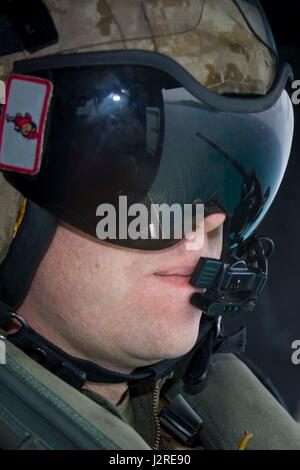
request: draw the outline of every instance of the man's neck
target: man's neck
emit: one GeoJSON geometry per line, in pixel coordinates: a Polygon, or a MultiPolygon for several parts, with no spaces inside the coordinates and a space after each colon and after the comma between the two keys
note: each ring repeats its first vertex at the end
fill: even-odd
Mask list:
{"type": "Polygon", "coordinates": [[[121,403],[124,396],[128,389],[127,383],[115,384],[107,384],[87,382],[84,386],[85,389],[89,390],[98,394],[105,398],[111,402],[115,405],[119,405],[121,403]]]}

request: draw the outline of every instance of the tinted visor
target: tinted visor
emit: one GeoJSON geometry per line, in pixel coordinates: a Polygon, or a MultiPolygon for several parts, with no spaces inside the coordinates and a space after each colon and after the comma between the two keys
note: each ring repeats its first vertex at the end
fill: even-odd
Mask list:
{"type": "MultiPolygon", "coordinates": [[[[99,204],[110,203],[116,208],[118,225],[119,196],[127,196],[128,204],[143,203],[148,207],[152,204],[183,204],[203,203],[207,211],[218,210],[226,213],[228,224],[228,242],[231,247],[248,237],[255,229],[267,211],[275,196],[284,174],[291,147],[293,131],[293,112],[290,98],[284,89],[277,93],[274,103],[266,109],[254,113],[222,111],[211,106],[192,94],[178,81],[163,71],[151,67],[134,65],[95,65],[76,67],[63,67],[51,70],[35,71],[34,75],[50,79],[55,87],[45,140],[45,149],[40,173],[35,176],[26,176],[8,172],[5,177],[27,197],[52,212],[60,219],[95,237],[99,218],[96,213],[99,204]]],[[[116,239],[108,241],[133,248],[152,250],[166,248],[177,242],[175,238],[163,239],[120,239],[116,229],[116,239]]],[[[227,98],[231,103],[235,98],[227,98]]]]}

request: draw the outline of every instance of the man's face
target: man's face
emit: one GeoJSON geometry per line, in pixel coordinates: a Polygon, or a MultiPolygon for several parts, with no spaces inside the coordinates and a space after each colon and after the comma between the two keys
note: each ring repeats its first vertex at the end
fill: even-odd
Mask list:
{"type": "Polygon", "coordinates": [[[222,246],[222,228],[225,216],[221,214],[215,214],[205,218],[205,236],[203,248],[198,251],[187,251],[184,240],[171,248],[154,252],[147,252],[116,247],[89,238],[60,225],[52,243],[36,274],[32,289],[33,296],[38,295],[37,291],[43,289],[43,299],[40,313],[53,331],[52,340],[61,345],[61,339],[69,344],[69,352],[88,358],[112,369],[128,371],[136,367],[153,363],[163,359],[177,357],[189,351],[195,343],[198,333],[201,312],[190,304],[189,300],[195,289],[189,285],[189,279],[200,257],[220,258],[222,246]]]}

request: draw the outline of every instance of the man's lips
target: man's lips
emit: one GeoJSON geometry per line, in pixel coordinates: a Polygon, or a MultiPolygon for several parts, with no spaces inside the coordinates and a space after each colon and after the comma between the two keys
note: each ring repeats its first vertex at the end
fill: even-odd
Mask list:
{"type": "Polygon", "coordinates": [[[176,287],[187,287],[191,288],[190,283],[189,285],[189,280],[195,267],[189,267],[191,266],[187,267],[181,267],[173,268],[169,270],[162,271],[154,273],[160,280],[161,281],[166,282],[176,287]]]}
{"type": "MultiPolygon", "coordinates": [[[[179,266],[164,270],[153,273],[156,277],[158,277],[160,281],[165,281],[172,285],[176,287],[187,287],[191,289],[200,294],[204,294],[207,290],[206,288],[196,288],[191,285],[189,281],[197,265],[197,261],[193,266],[188,265],[186,266],[179,266]]],[[[209,257],[213,257],[212,253],[209,257]]]]}
{"type": "Polygon", "coordinates": [[[192,274],[195,268],[195,266],[189,267],[182,267],[170,268],[172,269],[156,272],[153,274],[164,277],[171,276],[175,276],[190,277],[192,274]]]}

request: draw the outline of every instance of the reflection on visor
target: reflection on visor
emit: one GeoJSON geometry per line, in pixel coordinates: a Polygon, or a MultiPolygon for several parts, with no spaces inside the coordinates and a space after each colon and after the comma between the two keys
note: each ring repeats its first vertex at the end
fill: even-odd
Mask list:
{"type": "Polygon", "coordinates": [[[164,99],[165,130],[164,145],[160,166],[155,180],[149,192],[153,201],[173,201],[190,202],[199,198],[207,207],[214,205],[225,211],[230,221],[229,239],[233,243],[237,243],[251,234],[265,214],[275,196],[285,171],[290,150],[293,132],[293,110],[288,96],[285,91],[275,105],[270,109],[261,113],[249,114],[217,112],[202,104],[183,88],[163,91],[164,99]],[[166,190],[163,182],[171,178],[173,185],[166,190]]]}
{"type": "MultiPolygon", "coordinates": [[[[229,243],[232,247],[251,234],[265,214],[274,198],[282,179],[289,156],[293,132],[293,114],[291,102],[285,90],[270,109],[252,114],[218,111],[203,103],[182,87],[180,83],[161,71],[143,66],[88,66],[75,69],[65,68],[33,74],[51,78],[55,89],[47,135],[47,141],[40,173],[34,177],[6,173],[7,178],[30,199],[41,205],[68,223],[94,236],[99,219],[96,215],[97,207],[104,203],[112,204],[118,212],[119,196],[127,196],[128,203],[161,204],[192,204],[199,200],[206,208],[217,207],[227,215],[229,243]]],[[[179,241],[161,239],[141,240],[109,240],[114,243],[135,248],[152,250],[165,248],[179,241]]]]}

